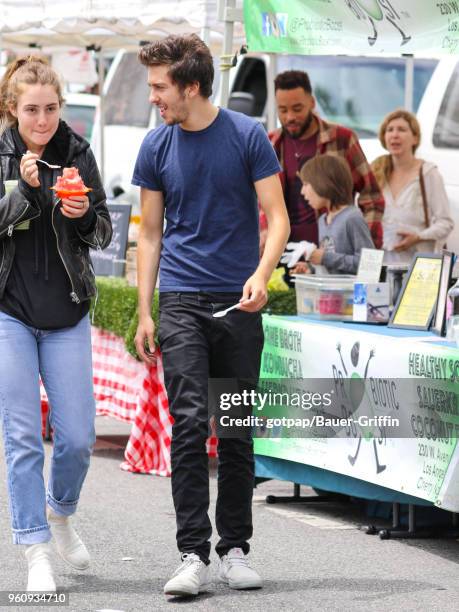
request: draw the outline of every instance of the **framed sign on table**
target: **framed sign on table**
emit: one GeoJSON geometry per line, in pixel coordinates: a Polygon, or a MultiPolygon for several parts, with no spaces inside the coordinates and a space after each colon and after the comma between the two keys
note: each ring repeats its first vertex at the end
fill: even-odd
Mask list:
{"type": "Polygon", "coordinates": [[[404,328],[416,330],[428,330],[434,317],[440,286],[443,258],[442,254],[422,253],[416,254],[406,275],[388,326],[395,328],[404,328]]]}
{"type": "Polygon", "coordinates": [[[446,336],[446,324],[447,296],[451,280],[453,267],[455,262],[455,255],[451,252],[443,249],[442,256],[442,262],[438,295],[434,317],[432,325],[432,331],[441,336],[446,336]]]}

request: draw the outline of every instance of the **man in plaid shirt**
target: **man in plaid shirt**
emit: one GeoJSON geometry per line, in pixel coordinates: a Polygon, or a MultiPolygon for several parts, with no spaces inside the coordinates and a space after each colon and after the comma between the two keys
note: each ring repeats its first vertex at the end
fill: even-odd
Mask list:
{"type": "MultiPolygon", "coordinates": [[[[368,225],[376,248],[382,248],[383,234],[381,222],[384,210],[384,199],[357,138],[353,131],[343,126],[326,122],[314,112],[315,101],[308,75],[304,72],[291,70],[281,73],[275,78],[275,91],[279,117],[282,128],[271,132],[269,136],[283,169],[280,175],[291,224],[290,241],[298,242],[304,240],[318,244],[317,216],[301,194],[301,181],[298,176],[299,169],[313,156],[327,153],[343,156],[349,164],[354,182],[354,194],[359,193],[358,204],[368,225]]],[[[264,220],[261,216],[260,221],[262,231],[264,228],[264,220]]]]}

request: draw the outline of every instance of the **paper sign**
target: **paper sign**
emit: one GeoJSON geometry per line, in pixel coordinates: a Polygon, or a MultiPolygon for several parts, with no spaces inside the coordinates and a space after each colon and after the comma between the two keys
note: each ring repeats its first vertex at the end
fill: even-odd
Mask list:
{"type": "Polygon", "coordinates": [[[384,254],[383,250],[370,249],[366,248],[362,248],[360,261],[357,276],[358,282],[375,283],[379,282],[381,271],[384,254]]]}

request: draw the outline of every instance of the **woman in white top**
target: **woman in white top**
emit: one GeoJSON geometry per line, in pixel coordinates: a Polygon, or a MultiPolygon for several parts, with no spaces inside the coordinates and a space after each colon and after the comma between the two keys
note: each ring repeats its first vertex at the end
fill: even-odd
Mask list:
{"type": "Polygon", "coordinates": [[[385,262],[410,262],[415,252],[437,252],[441,250],[454,226],[450,213],[450,208],[442,177],[435,165],[414,157],[421,138],[419,123],[414,115],[400,108],[385,117],[380,127],[379,138],[382,146],[390,153],[377,158],[372,165],[373,171],[382,189],[385,200],[385,210],[383,220],[385,262]]]}

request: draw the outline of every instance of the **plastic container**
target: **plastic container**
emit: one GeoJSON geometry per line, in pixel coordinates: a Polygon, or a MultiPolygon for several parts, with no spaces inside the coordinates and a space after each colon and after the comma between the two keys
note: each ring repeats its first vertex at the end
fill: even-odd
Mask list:
{"type": "Polygon", "coordinates": [[[353,312],[353,306],[354,284],[356,281],[356,276],[344,275],[327,275],[323,276],[313,275],[294,275],[295,289],[296,293],[297,311],[298,315],[316,318],[334,320],[352,320],[353,312]]]}

